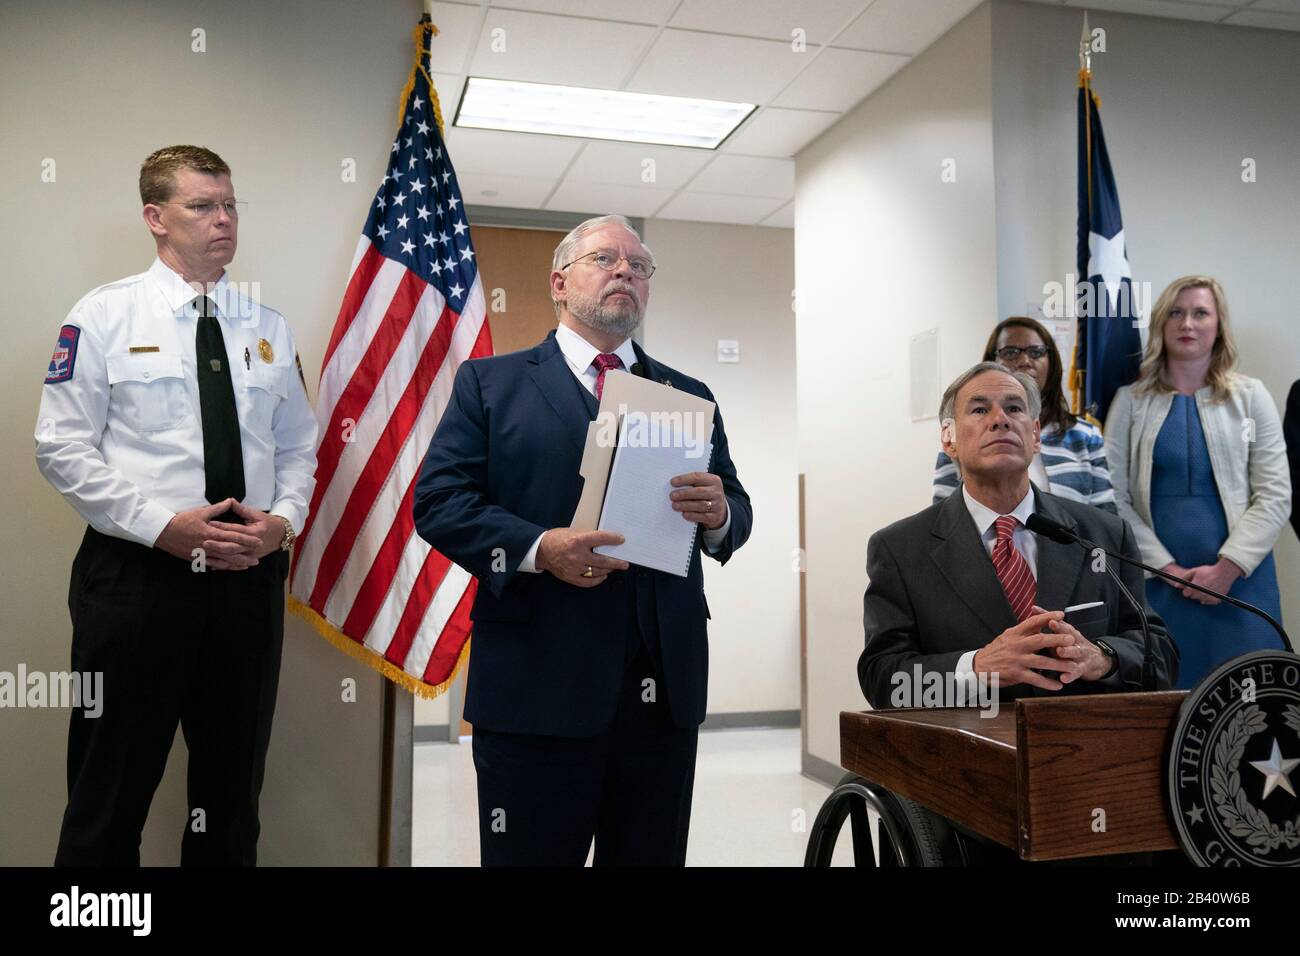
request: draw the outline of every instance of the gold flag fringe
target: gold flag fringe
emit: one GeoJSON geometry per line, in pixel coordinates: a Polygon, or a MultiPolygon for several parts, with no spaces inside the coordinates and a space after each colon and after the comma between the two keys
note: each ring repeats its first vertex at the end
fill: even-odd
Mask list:
{"type": "Polygon", "coordinates": [[[456,678],[469,656],[470,638],[466,639],[450,675],[438,685],[430,685],[406,672],[383,657],[344,634],[312,608],[290,594],[288,599],[288,609],[311,625],[322,637],[346,654],[370,667],[411,693],[427,699],[433,699],[445,692],[456,678]]]}
{"type": "Polygon", "coordinates": [[[415,85],[417,74],[423,75],[429,87],[433,109],[440,136],[445,137],[443,118],[438,95],[433,82],[424,65],[424,56],[431,56],[431,48],[428,44],[432,37],[440,34],[438,28],[429,21],[422,20],[412,31],[412,40],[416,48],[415,59],[399,98],[397,121],[399,130],[404,123],[406,107],[415,85]]]}

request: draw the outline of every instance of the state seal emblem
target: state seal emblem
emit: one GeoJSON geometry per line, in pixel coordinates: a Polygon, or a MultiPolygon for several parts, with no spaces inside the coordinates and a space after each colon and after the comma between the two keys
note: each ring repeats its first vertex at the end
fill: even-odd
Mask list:
{"type": "Polygon", "coordinates": [[[1172,816],[1183,851],[1199,866],[1300,867],[1300,675],[1300,656],[1279,651],[1260,651],[1240,656],[1220,666],[1190,692],[1180,711],[1169,756],[1168,781],[1172,816]]]}

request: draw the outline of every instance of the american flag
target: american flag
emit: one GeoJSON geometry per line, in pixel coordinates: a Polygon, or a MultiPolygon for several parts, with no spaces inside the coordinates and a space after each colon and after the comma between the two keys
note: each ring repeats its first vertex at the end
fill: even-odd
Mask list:
{"type": "Polygon", "coordinates": [[[460,190],[443,140],[440,107],[427,70],[428,44],[437,31],[426,15],[414,32],[418,53],[403,98],[397,138],[357,247],[343,299],[324,358],[317,403],[320,438],[315,490],[305,528],[298,537],[292,572],[290,606],[334,643],[414,692],[433,697],[447,687],[467,649],[475,580],[414,534],[412,495],[422,459],[448,400],[459,363],[493,353],[483,293],[460,190]]]}

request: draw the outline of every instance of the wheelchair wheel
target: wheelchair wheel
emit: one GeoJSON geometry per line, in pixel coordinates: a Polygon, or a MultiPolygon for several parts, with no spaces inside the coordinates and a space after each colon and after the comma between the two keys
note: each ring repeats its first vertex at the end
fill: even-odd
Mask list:
{"type": "Polygon", "coordinates": [[[823,805],[812,826],[804,861],[805,867],[829,867],[845,818],[849,819],[855,866],[861,867],[893,867],[961,865],[965,863],[964,849],[945,820],[917,805],[854,774],[848,774],[840,780],[823,805]]]}

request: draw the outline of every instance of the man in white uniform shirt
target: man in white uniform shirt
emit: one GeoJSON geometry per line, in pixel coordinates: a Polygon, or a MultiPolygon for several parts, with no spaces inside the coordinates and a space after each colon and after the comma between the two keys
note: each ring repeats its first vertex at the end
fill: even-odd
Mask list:
{"type": "Polygon", "coordinates": [[[146,272],[94,289],[76,304],[63,325],[45,381],[36,431],[39,470],[89,525],[72,569],[68,602],[73,624],[72,670],[103,673],[103,714],[96,719],[75,711],[71,720],[67,767],[69,796],[55,865],[138,865],[140,834],[179,722],[187,741],[189,809],[182,842],[183,865],[253,865],[259,829],[257,810],[277,688],[283,629],[284,587],[293,537],[303,526],[314,484],[316,424],[301,378],[294,341],[283,317],[233,287],[224,271],[236,252],[239,208],[226,162],[206,148],[175,145],[147,157],[139,175],[144,220],[156,242],[157,258],[146,272]]]}

